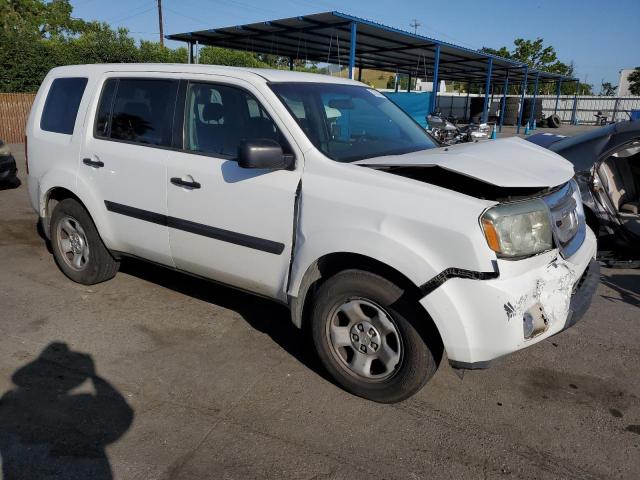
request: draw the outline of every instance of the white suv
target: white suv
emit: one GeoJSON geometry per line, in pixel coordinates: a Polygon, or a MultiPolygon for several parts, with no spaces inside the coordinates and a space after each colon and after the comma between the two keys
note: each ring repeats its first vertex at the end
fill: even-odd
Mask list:
{"type": "Polygon", "coordinates": [[[30,198],[50,239],[57,264],[69,278],[87,285],[113,278],[123,257],[134,256],[274,299],[290,306],[295,325],[309,328],[319,358],[338,384],[355,394],[380,402],[396,402],[416,393],[435,372],[445,350],[453,368],[484,368],[494,359],[552,336],[576,322],[588,306],[598,281],[595,237],[586,226],[571,164],[551,152],[516,138],[441,148],[429,134],[378,91],[348,79],[284,71],[189,65],[121,65],[72,66],[53,69],[44,80],[31,111],[27,128],[30,198]]]}

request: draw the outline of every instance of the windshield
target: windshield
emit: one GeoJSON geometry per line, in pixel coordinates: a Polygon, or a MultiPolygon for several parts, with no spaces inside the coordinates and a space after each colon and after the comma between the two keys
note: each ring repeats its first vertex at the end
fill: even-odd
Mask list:
{"type": "Polygon", "coordinates": [[[327,157],[340,162],[348,162],[382,156],[408,153],[437,147],[436,143],[423,128],[397,106],[378,91],[361,86],[320,83],[274,83],[269,85],[283,102],[312,143],[327,157]]]}

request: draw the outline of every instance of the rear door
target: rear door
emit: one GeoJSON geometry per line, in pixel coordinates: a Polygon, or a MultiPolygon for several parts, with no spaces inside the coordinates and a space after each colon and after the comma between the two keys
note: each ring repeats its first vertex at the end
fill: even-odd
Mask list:
{"type": "Polygon", "coordinates": [[[179,80],[169,78],[159,78],[155,75],[137,75],[133,77],[115,75],[105,79],[94,118],[89,124],[81,157],[80,171],[92,189],[98,191],[107,212],[108,226],[111,233],[111,248],[164,264],[172,265],[166,222],[167,211],[166,206],[166,160],[172,140],[172,125],[179,80]]]}
{"type": "Polygon", "coordinates": [[[296,193],[300,180],[300,161],[296,170],[252,170],[240,168],[236,160],[238,147],[242,140],[269,138],[279,142],[285,152],[301,158],[300,152],[294,151],[295,144],[260,92],[247,82],[226,77],[206,76],[207,81],[184,81],[180,103],[185,109],[180,117],[183,124],[183,143],[181,151],[171,151],[167,164],[169,228],[171,249],[176,267],[267,296],[284,299],[293,238],[296,193]]]}

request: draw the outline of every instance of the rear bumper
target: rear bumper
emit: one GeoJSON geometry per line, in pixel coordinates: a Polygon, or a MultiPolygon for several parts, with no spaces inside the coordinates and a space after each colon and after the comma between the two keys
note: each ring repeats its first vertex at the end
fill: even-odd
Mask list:
{"type": "Polygon", "coordinates": [[[500,277],[489,280],[477,280],[461,278],[450,279],[425,297],[420,302],[433,319],[440,332],[450,362],[454,367],[471,369],[488,367],[491,360],[527,347],[558,333],[575,324],[587,311],[599,280],[599,266],[595,260],[596,242],[594,235],[588,230],[585,240],[579,249],[570,257],[564,260],[556,251],[519,261],[498,261],[500,277]],[[533,315],[542,326],[531,338],[524,338],[523,319],[525,315],[533,315]]]}

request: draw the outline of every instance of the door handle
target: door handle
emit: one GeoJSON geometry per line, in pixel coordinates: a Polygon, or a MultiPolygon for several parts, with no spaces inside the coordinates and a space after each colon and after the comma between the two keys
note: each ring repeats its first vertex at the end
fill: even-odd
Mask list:
{"type": "Polygon", "coordinates": [[[82,160],[85,165],[87,165],[91,167],[98,168],[104,167],[104,163],[102,161],[98,160],[92,160],[89,158],[85,158],[82,160]]]}
{"type": "Polygon", "coordinates": [[[197,189],[201,188],[201,184],[195,181],[188,181],[181,179],[183,178],[175,177],[170,178],[170,182],[174,185],[186,188],[197,189]]]}

